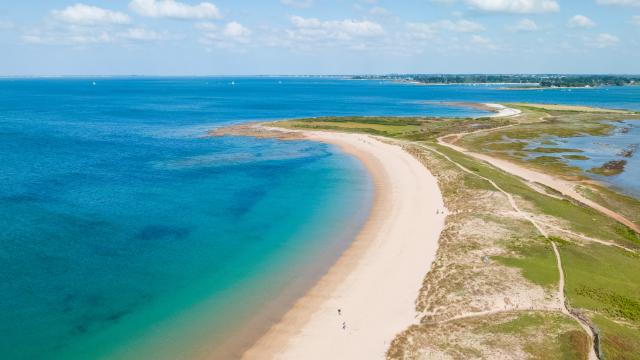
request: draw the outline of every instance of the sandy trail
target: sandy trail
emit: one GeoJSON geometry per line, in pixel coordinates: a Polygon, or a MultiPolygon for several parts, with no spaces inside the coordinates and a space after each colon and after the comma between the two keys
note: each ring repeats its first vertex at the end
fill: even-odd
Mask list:
{"type": "Polygon", "coordinates": [[[445,215],[443,200],[435,177],[416,159],[396,145],[387,144],[366,135],[322,132],[304,132],[308,138],[337,145],[359,158],[373,175],[376,192],[372,214],[355,241],[323,278],[265,335],[243,355],[247,359],[382,359],[395,335],[416,321],[415,301],[424,278],[435,257],[440,233],[444,227],[445,215]]]}
{"type": "MultiPolygon", "coordinates": [[[[557,295],[558,299],[558,309],[564,314],[574,319],[580,325],[590,338],[590,342],[588,360],[599,360],[594,347],[595,334],[592,328],[583,320],[573,313],[567,308],[565,294],[565,277],[560,254],[555,241],[550,241],[556,260],[556,264],[559,276],[557,295]]],[[[472,171],[451,159],[450,157],[430,147],[423,145],[417,145],[423,148],[438,154],[465,172],[489,182],[494,188],[505,196],[513,209],[517,213],[532,224],[542,236],[549,239],[548,233],[543,228],[530,214],[520,209],[512,195],[500,187],[493,181],[472,171]]],[[[446,321],[449,321],[471,317],[480,316],[485,316],[505,311],[500,310],[488,311],[478,313],[465,313],[446,321]]],[[[548,309],[539,309],[545,311],[548,309]]]]}

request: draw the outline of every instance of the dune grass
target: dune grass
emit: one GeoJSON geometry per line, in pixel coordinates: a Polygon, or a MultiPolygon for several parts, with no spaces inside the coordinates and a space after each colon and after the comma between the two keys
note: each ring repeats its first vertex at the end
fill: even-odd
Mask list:
{"type": "Polygon", "coordinates": [[[600,331],[602,348],[605,359],[613,359],[640,360],[640,328],[636,326],[630,326],[626,324],[614,321],[606,317],[597,315],[592,319],[600,331]]]}
{"type": "Polygon", "coordinates": [[[509,239],[507,247],[512,251],[515,256],[495,256],[491,258],[506,266],[519,268],[525,278],[534,283],[544,287],[556,286],[558,282],[559,276],[556,265],[556,260],[551,246],[543,237],[538,243],[523,242],[518,239],[509,239]]]}
{"type": "Polygon", "coordinates": [[[325,117],[309,118],[281,121],[274,124],[280,127],[298,129],[317,129],[337,131],[364,133],[408,140],[431,140],[447,134],[493,128],[512,123],[507,119],[477,118],[460,118],[456,119],[415,117],[367,117],[348,116],[344,117],[325,117]]]}
{"type": "Polygon", "coordinates": [[[629,234],[625,226],[606,216],[590,208],[578,205],[568,200],[563,200],[541,194],[533,190],[519,179],[500,170],[443,146],[435,144],[429,144],[446,154],[460,164],[476,172],[480,175],[491,179],[506,191],[532,204],[541,212],[567,221],[575,231],[593,237],[611,240],[626,246],[640,247],[640,239],[632,230],[629,234]]]}
{"type": "Polygon", "coordinates": [[[599,186],[591,184],[590,186],[578,186],[577,190],[584,196],[611,209],[615,209],[628,219],[633,222],[640,225],[640,200],[617,192],[602,186],[599,186]]]}
{"type": "Polygon", "coordinates": [[[617,319],[632,322],[640,326],[640,256],[614,248],[597,244],[582,246],[569,244],[559,247],[565,268],[566,284],[566,292],[574,306],[590,310],[617,319]]]}
{"type": "Polygon", "coordinates": [[[490,358],[563,359],[570,360],[587,359],[588,349],[588,337],[571,318],[562,314],[549,312],[526,311],[528,312],[511,312],[458,320],[442,324],[426,324],[414,325],[394,340],[387,354],[388,359],[413,359],[430,358],[437,354],[455,359],[490,358]]]}

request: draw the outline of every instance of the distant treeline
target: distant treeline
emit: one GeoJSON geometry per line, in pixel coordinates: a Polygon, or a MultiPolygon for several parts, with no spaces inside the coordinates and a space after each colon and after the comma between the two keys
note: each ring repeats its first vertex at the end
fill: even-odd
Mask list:
{"type": "Polygon", "coordinates": [[[361,75],[352,77],[355,79],[374,79],[404,81],[409,81],[430,84],[450,84],[501,83],[533,85],[543,87],[567,87],[610,86],[640,85],[640,75],[572,75],[546,74],[532,75],[528,74],[518,75],[512,74],[508,75],[492,74],[466,74],[462,75],[448,74],[392,74],[390,75],[361,75]]]}

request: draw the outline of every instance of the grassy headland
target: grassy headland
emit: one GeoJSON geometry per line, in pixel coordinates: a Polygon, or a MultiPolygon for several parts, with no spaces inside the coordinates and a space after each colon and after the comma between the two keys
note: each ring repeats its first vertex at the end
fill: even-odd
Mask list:
{"type": "Polygon", "coordinates": [[[589,338],[576,319],[581,318],[595,330],[600,349],[607,358],[638,358],[640,339],[640,255],[640,236],[631,229],[596,211],[541,185],[529,183],[477,159],[436,143],[439,137],[456,134],[454,141],[465,148],[503,158],[548,173],[580,182],[579,193],[639,223],[640,219],[640,201],[584,180],[588,178],[580,169],[569,166],[555,153],[572,151],[579,157],[579,149],[563,149],[553,144],[555,150],[527,150],[529,142],[547,136],[564,137],[582,134],[604,135],[610,132],[614,121],[640,118],[639,114],[601,109],[526,104],[510,104],[523,112],[519,116],[503,118],[455,119],[411,117],[328,117],[283,121],[270,124],[281,128],[368,133],[399,144],[423,162],[437,178],[450,214],[441,237],[437,259],[428,274],[416,303],[421,322],[398,335],[387,354],[391,358],[427,358],[438,355],[458,357],[492,357],[507,354],[519,354],[524,358],[542,358],[555,353],[558,358],[587,358],[589,338]],[[557,290],[559,275],[551,243],[558,246],[565,278],[564,296],[575,317],[564,314],[557,290]],[[539,224],[548,236],[543,236],[533,223],[539,224]],[[508,199],[505,194],[512,197],[517,208],[508,199]],[[535,152],[543,155],[530,158],[535,152]]]}

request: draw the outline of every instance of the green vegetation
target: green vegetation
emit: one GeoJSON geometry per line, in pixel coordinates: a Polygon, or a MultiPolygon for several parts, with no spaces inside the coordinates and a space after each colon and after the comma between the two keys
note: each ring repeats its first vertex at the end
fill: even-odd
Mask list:
{"type": "Polygon", "coordinates": [[[572,360],[588,358],[588,337],[572,319],[559,313],[528,311],[526,312],[508,312],[482,317],[474,317],[441,324],[422,324],[412,326],[393,341],[386,357],[392,359],[405,359],[428,358],[425,354],[439,353],[453,359],[482,358],[496,358],[496,350],[503,354],[530,359],[546,359],[550,358],[572,360]]]}
{"type": "MultiPolygon", "coordinates": [[[[573,320],[564,316],[557,314],[551,314],[536,312],[525,312],[513,318],[503,322],[498,321],[481,330],[494,334],[502,334],[506,335],[540,331],[543,329],[560,329],[564,327],[576,326],[573,320]]],[[[548,343],[549,349],[545,345],[542,349],[530,343],[526,348],[530,356],[541,359],[548,358],[551,353],[559,359],[583,359],[587,358],[589,344],[586,335],[579,329],[567,329],[559,333],[548,343]]]]}
{"type": "Polygon", "coordinates": [[[585,186],[580,185],[576,188],[582,195],[598,203],[602,204],[608,208],[615,209],[624,216],[635,223],[640,225],[640,200],[634,198],[614,191],[605,187],[595,185],[585,186]]]}
{"type": "MultiPolygon", "coordinates": [[[[552,237],[551,240],[559,244],[566,278],[566,295],[572,307],[593,311],[606,321],[615,320],[634,321],[635,325],[623,325],[616,323],[607,327],[602,326],[592,315],[588,315],[600,328],[603,338],[602,346],[606,354],[633,354],[634,344],[640,344],[640,331],[632,332],[633,329],[640,330],[640,323],[636,320],[639,315],[640,289],[640,257],[636,255],[614,247],[598,245],[579,246],[560,238],[552,237]]],[[[431,145],[466,167],[483,176],[493,180],[506,191],[534,205],[539,212],[566,220],[575,231],[592,237],[613,240],[619,243],[636,248],[640,247],[640,237],[630,229],[588,208],[576,205],[570,202],[543,195],[532,190],[516,178],[452,150],[436,145],[431,145]]],[[[520,268],[527,279],[538,284],[550,284],[553,277],[552,270],[541,269],[546,264],[551,267],[555,265],[548,260],[545,247],[541,246],[533,251],[524,247],[516,250],[520,256],[511,258],[499,257],[494,258],[503,264],[520,268]]]]}
{"type": "Polygon", "coordinates": [[[303,120],[289,121],[286,123],[287,127],[295,128],[318,129],[325,129],[349,132],[361,132],[392,137],[414,133],[419,131],[419,122],[411,119],[404,121],[392,120],[387,122],[374,119],[366,119],[351,121],[344,119],[337,120],[332,118],[326,119],[314,119],[314,121],[303,120]]]}
{"type": "Polygon", "coordinates": [[[617,319],[635,322],[640,326],[640,259],[638,255],[610,247],[597,244],[586,246],[568,245],[560,248],[565,268],[566,284],[566,292],[571,298],[572,305],[601,313],[617,319]]]}
{"type": "MultiPolygon", "coordinates": [[[[547,173],[570,180],[587,180],[593,174],[604,176],[611,176],[623,173],[625,166],[625,160],[620,158],[586,171],[578,166],[569,165],[569,160],[588,160],[588,157],[580,154],[564,154],[553,156],[567,150],[557,146],[561,138],[588,135],[607,135],[615,129],[616,121],[625,120],[640,120],[639,114],[624,111],[559,105],[537,104],[508,104],[508,106],[520,109],[523,113],[517,118],[517,125],[488,132],[469,134],[458,141],[459,145],[476,152],[482,153],[491,152],[492,156],[505,159],[547,173]],[[549,144],[550,148],[539,147],[528,149],[531,142],[549,144]],[[538,156],[545,151],[548,155],[538,156]],[[518,145],[504,145],[514,143],[518,145]]],[[[583,194],[592,200],[621,214],[640,225],[640,205],[637,200],[628,198],[613,191],[602,190],[595,184],[583,185],[583,194]]],[[[624,235],[625,238],[633,240],[633,236],[624,235]]],[[[627,155],[628,151],[620,154],[620,156],[627,155]]]]}
{"type": "Polygon", "coordinates": [[[595,315],[593,320],[600,332],[602,348],[605,359],[615,359],[640,360],[640,328],[632,326],[622,323],[613,321],[603,316],[595,315]]]}
{"type": "Polygon", "coordinates": [[[433,140],[438,137],[448,134],[485,129],[489,129],[510,124],[510,120],[504,119],[497,120],[488,118],[469,119],[471,118],[453,119],[410,117],[350,117],[326,117],[310,118],[282,121],[277,123],[279,127],[298,129],[317,129],[348,132],[357,132],[415,141],[426,140],[433,140]]]}
{"type": "Polygon", "coordinates": [[[491,258],[504,265],[521,269],[523,276],[530,281],[541,286],[553,286],[557,285],[559,277],[556,265],[556,260],[552,248],[547,242],[542,239],[536,244],[522,242],[517,239],[512,239],[508,241],[508,247],[517,256],[513,257],[498,256],[491,258]]]}
{"type": "Polygon", "coordinates": [[[614,220],[590,208],[576,205],[568,200],[563,200],[541,194],[533,190],[519,179],[502,171],[468,157],[443,146],[430,144],[460,164],[475,171],[479,174],[494,181],[504,190],[534,205],[538,211],[567,221],[574,231],[593,237],[611,240],[626,246],[640,247],[640,241],[630,237],[620,229],[627,229],[614,220]],[[594,227],[594,223],[599,225],[594,227]]]}
{"type": "MultiPolygon", "coordinates": [[[[522,111],[521,115],[517,117],[517,125],[489,132],[469,134],[459,141],[462,146],[477,152],[492,151],[493,156],[501,157],[512,161],[521,163],[544,172],[574,179],[583,179],[587,177],[586,172],[578,167],[567,166],[566,160],[585,160],[589,158],[576,154],[565,154],[558,157],[534,156],[540,153],[545,153],[549,154],[571,152],[580,153],[581,149],[566,149],[558,146],[555,139],[590,135],[595,136],[607,135],[615,129],[614,121],[633,119],[638,119],[638,115],[617,110],[538,104],[508,104],[508,106],[516,108],[522,111]],[[528,144],[534,140],[539,143],[547,144],[552,147],[538,147],[527,149],[528,144]],[[505,143],[515,143],[518,145],[505,145],[505,143]]],[[[618,161],[591,170],[592,174],[613,175],[624,170],[618,161]]]]}
{"type": "MultiPolygon", "coordinates": [[[[538,193],[518,179],[483,163],[475,161],[457,152],[430,142],[439,136],[479,129],[489,129],[510,124],[511,120],[475,119],[461,119],[457,120],[432,118],[398,117],[321,117],[278,122],[278,126],[293,128],[331,130],[367,133],[414,141],[428,141],[429,145],[446,154],[459,163],[471,169],[475,169],[480,175],[490,178],[507,191],[531,203],[540,211],[567,221],[574,231],[593,237],[615,241],[625,246],[640,247],[640,240],[634,232],[606,216],[592,209],[576,205],[568,200],[561,200],[538,193]],[[593,226],[594,222],[600,225],[593,226]]],[[[487,147],[510,148],[510,150],[521,150],[526,140],[541,137],[541,128],[545,134],[556,136],[573,136],[584,132],[597,134],[608,133],[612,128],[611,124],[600,122],[602,115],[595,117],[600,120],[589,123],[591,114],[578,113],[572,121],[532,122],[484,133],[467,135],[461,141],[464,145],[480,152],[487,152],[487,147]],[[520,140],[505,143],[504,138],[520,140]]],[[[545,171],[557,172],[563,175],[582,173],[579,168],[567,165],[561,157],[549,156],[539,156],[526,161],[527,164],[540,167],[545,171]]],[[[533,110],[523,116],[534,118],[546,113],[554,114],[558,111],[549,111],[541,112],[540,108],[530,106],[533,110]]],[[[626,206],[629,202],[617,197],[617,205],[626,206]]],[[[506,156],[499,151],[492,149],[491,153],[506,156]]],[[[526,106],[518,105],[521,110],[526,110],[526,106]]],[[[623,116],[617,114],[611,116],[623,116]]]]}
{"type": "Polygon", "coordinates": [[[560,251],[563,259],[566,279],[566,293],[570,302],[571,306],[588,310],[587,314],[598,327],[602,335],[602,345],[606,358],[640,358],[640,280],[640,259],[637,255],[609,247],[595,244],[587,246],[579,246],[573,245],[561,247],[560,251]]]}
{"type": "Polygon", "coordinates": [[[607,162],[601,166],[596,168],[590,168],[589,172],[600,175],[605,176],[611,176],[619,174],[623,172],[626,164],[626,160],[613,160],[607,162]]]}
{"type": "Polygon", "coordinates": [[[533,158],[526,160],[527,164],[533,165],[534,167],[549,168],[553,168],[557,172],[561,173],[565,176],[569,175],[573,175],[577,177],[582,173],[582,169],[576,166],[570,166],[559,157],[551,156],[538,156],[533,158]]]}
{"type": "Polygon", "coordinates": [[[527,144],[526,142],[518,141],[510,141],[506,142],[498,142],[492,143],[488,145],[487,146],[488,149],[496,151],[519,151],[524,150],[527,144]]]}
{"type": "MultiPolygon", "coordinates": [[[[628,119],[630,114],[596,113],[573,110],[549,110],[534,106],[517,105],[524,113],[516,119],[468,119],[396,118],[388,117],[360,118],[356,117],[304,119],[277,123],[283,127],[358,132],[380,135],[426,145],[448,156],[453,161],[481,176],[492,180],[503,190],[513,195],[520,208],[573,232],[640,250],[640,235],[629,228],[594,210],[567,199],[557,192],[537,185],[537,191],[520,179],[464,154],[438,144],[434,140],[441,136],[509,125],[513,126],[480,133],[467,134],[457,141],[464,147],[539,168],[543,171],[585,179],[581,169],[567,165],[566,160],[587,160],[586,156],[575,154],[553,155],[568,152],[578,153],[580,149],[564,149],[548,139],[586,134],[599,135],[608,133],[614,128],[608,120],[628,119]],[[529,142],[546,138],[550,148],[527,149],[529,142]],[[530,156],[535,153],[548,155],[530,156]]],[[[558,244],[565,274],[565,292],[568,304],[586,317],[599,329],[602,348],[607,358],[640,359],[640,255],[616,247],[580,242],[573,237],[565,239],[551,236],[549,240],[558,244]]],[[[484,357],[483,347],[509,349],[514,346],[534,358],[547,358],[550,353],[566,359],[586,358],[588,341],[584,333],[572,319],[556,313],[521,313],[460,320],[450,323],[424,323],[412,327],[396,338],[388,356],[410,358],[410,352],[420,353],[421,349],[429,349],[455,357],[484,357]],[[479,346],[463,346],[457,339],[473,337],[479,346]],[[535,338],[531,329],[544,333],[542,338],[535,338]]],[[[528,228],[520,227],[517,237],[502,237],[501,248],[507,251],[491,257],[497,265],[520,269],[522,276],[531,283],[548,289],[557,283],[559,277],[553,252],[546,239],[536,238],[528,228]]],[[[465,201],[470,196],[485,196],[495,202],[496,191],[490,183],[478,177],[463,173],[450,166],[445,171],[442,164],[429,168],[436,173],[447,172],[450,183],[442,189],[447,201],[465,201]]],[[[618,212],[636,223],[640,223],[640,201],[606,188],[584,182],[577,190],[586,197],[618,212]]],[[[449,299],[465,298],[470,295],[469,282],[477,286],[494,286],[479,279],[480,273],[462,272],[463,263],[448,263],[446,281],[440,289],[437,305],[441,306],[449,299]]],[[[474,225],[502,223],[503,229],[519,228],[513,219],[497,214],[475,216],[474,225]]],[[[444,233],[443,251],[456,251],[456,256],[463,252],[482,248],[483,243],[471,239],[463,245],[451,245],[450,233],[444,233]]],[[[418,298],[418,309],[427,310],[427,300],[418,298]]],[[[476,211],[477,203],[472,203],[464,211],[476,211]]],[[[460,221],[462,215],[455,215],[451,221],[460,221]]]]}
{"type": "Polygon", "coordinates": [[[560,153],[571,152],[580,153],[584,151],[578,149],[564,148],[552,148],[536,147],[538,148],[529,149],[527,150],[532,152],[547,153],[560,153]]]}
{"type": "Polygon", "coordinates": [[[571,154],[569,155],[565,155],[561,156],[565,159],[572,160],[589,160],[590,158],[586,156],[582,155],[575,155],[571,154]]]}

